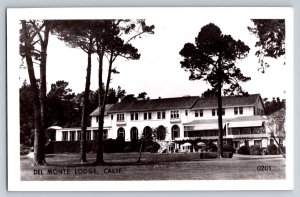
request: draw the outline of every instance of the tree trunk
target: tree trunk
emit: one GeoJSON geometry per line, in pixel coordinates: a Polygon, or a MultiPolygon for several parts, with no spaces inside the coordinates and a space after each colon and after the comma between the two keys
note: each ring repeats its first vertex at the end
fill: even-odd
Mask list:
{"type": "Polygon", "coordinates": [[[31,47],[29,41],[29,37],[27,28],[26,23],[26,21],[22,21],[22,28],[24,32],[25,48],[25,57],[27,65],[29,78],[31,86],[31,89],[33,97],[34,119],[35,130],[34,135],[34,160],[33,164],[36,165],[40,165],[44,164],[44,143],[45,145],[44,136],[44,131],[42,126],[41,117],[41,109],[39,97],[39,91],[37,86],[37,82],[35,76],[32,57],[31,54],[31,47]]]}
{"type": "Polygon", "coordinates": [[[86,79],[84,95],[82,105],[81,127],[81,134],[80,153],[80,161],[83,162],[87,162],[86,157],[86,137],[87,125],[88,119],[87,121],[88,115],[89,97],[90,89],[90,85],[91,67],[91,59],[93,43],[92,42],[92,38],[90,38],[89,48],[88,53],[88,63],[87,68],[86,79]]]}
{"type": "Polygon", "coordinates": [[[219,67],[217,71],[217,76],[218,82],[217,86],[218,108],[218,125],[219,131],[218,148],[218,158],[222,158],[223,156],[223,131],[222,114],[222,83],[221,72],[220,60],[219,62],[219,67]]]}
{"type": "MultiPolygon", "coordinates": [[[[106,102],[106,100],[109,88],[111,77],[112,68],[113,60],[113,48],[111,51],[109,63],[109,67],[107,81],[106,83],[104,95],[102,96],[101,92],[102,88],[102,65],[100,70],[100,64],[103,63],[101,59],[101,57],[99,57],[99,88],[99,95],[98,100],[99,98],[99,103],[101,103],[101,106],[99,106],[99,111],[98,134],[99,132],[98,139],[98,146],[96,159],[96,163],[99,164],[103,164],[104,162],[103,155],[104,151],[103,146],[103,135],[104,117],[106,102]],[[100,80],[101,80],[101,84],[100,85],[100,80]]],[[[103,60],[103,55],[102,58],[103,60]]]]}
{"type": "Polygon", "coordinates": [[[102,71],[103,61],[102,63],[104,51],[101,52],[103,52],[101,56],[100,54],[99,61],[99,96],[98,100],[100,104],[101,102],[101,106],[99,106],[99,116],[98,121],[99,119],[98,126],[98,146],[96,159],[96,163],[99,164],[104,164],[103,153],[104,152],[103,147],[103,134],[104,118],[105,108],[107,95],[108,93],[111,75],[112,66],[113,62],[113,50],[112,48],[110,56],[109,63],[107,78],[104,95],[102,96],[101,92],[102,88],[102,71]],[[101,70],[100,68],[101,66],[101,70]],[[101,81],[101,85],[100,83],[101,81]]]}
{"type": "MultiPolygon", "coordinates": [[[[145,138],[144,136],[141,142],[139,153],[138,163],[139,162],[141,162],[142,152],[143,145],[144,145],[145,138]]],[[[143,133],[143,135],[144,135],[144,134],[143,133]]]]}
{"type": "MultiPolygon", "coordinates": [[[[47,49],[49,37],[50,28],[48,24],[45,25],[44,36],[44,40],[42,41],[41,39],[41,55],[40,74],[40,96],[41,114],[41,121],[42,129],[45,130],[46,128],[46,90],[47,92],[46,83],[46,69],[47,53],[47,49]]],[[[45,133],[43,132],[40,137],[45,140],[45,133]]]]}
{"type": "Polygon", "coordinates": [[[98,144],[96,159],[96,163],[98,164],[102,164],[104,163],[103,152],[104,154],[103,141],[103,132],[104,122],[105,104],[103,107],[103,102],[104,100],[102,90],[103,92],[103,88],[102,86],[103,80],[102,76],[103,72],[103,61],[104,51],[101,49],[97,49],[99,58],[99,65],[98,84],[98,106],[99,110],[98,119],[98,137],[97,146],[98,144]]]}

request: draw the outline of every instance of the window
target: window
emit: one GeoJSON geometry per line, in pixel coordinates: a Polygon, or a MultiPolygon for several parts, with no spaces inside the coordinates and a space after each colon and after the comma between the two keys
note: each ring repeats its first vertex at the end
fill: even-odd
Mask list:
{"type": "Polygon", "coordinates": [[[239,107],[239,114],[241,114],[242,116],[243,112],[243,107],[239,107]]]}
{"type": "Polygon", "coordinates": [[[243,135],[251,134],[251,128],[243,127],[242,129],[241,127],[240,134],[243,135]]]}
{"type": "Polygon", "coordinates": [[[175,119],[179,118],[179,111],[177,110],[175,111],[171,111],[171,119],[175,119]]]}
{"type": "Polygon", "coordinates": [[[158,111],[157,114],[157,119],[165,119],[165,111],[158,111]]]}
{"type": "Polygon", "coordinates": [[[152,129],[148,126],[146,126],[143,130],[143,135],[146,140],[150,140],[152,136],[152,129]]]}
{"type": "Polygon", "coordinates": [[[67,131],[63,131],[62,134],[62,141],[68,141],[68,132],[67,131]]]}
{"type": "Polygon", "coordinates": [[[199,112],[200,113],[200,117],[203,117],[203,110],[201,108],[199,112]]]}
{"type": "Polygon", "coordinates": [[[180,129],[178,125],[174,125],[173,127],[172,125],[171,132],[171,139],[174,140],[176,139],[174,138],[179,138],[180,136],[180,129]]]}
{"type": "Polygon", "coordinates": [[[113,120],[113,113],[111,116],[111,120],[113,120]]]}
{"type": "Polygon", "coordinates": [[[196,117],[200,116],[198,115],[198,111],[195,111],[195,117],[196,117]]]}
{"type": "Polygon", "coordinates": [[[138,113],[136,111],[135,113],[131,113],[131,120],[134,121],[134,120],[138,120],[138,113]]]}
{"type": "Polygon", "coordinates": [[[86,139],[87,141],[91,140],[91,131],[87,131],[86,134],[86,139]]]}
{"type": "Polygon", "coordinates": [[[70,134],[70,141],[75,141],[75,133],[76,135],[75,131],[71,131],[70,134]]]}
{"type": "Polygon", "coordinates": [[[148,120],[147,119],[151,120],[152,118],[152,113],[150,112],[145,112],[144,115],[144,120],[148,120]]]}
{"type": "Polygon", "coordinates": [[[165,119],[165,112],[163,110],[162,115],[162,119],[165,119]]]}
{"type": "Polygon", "coordinates": [[[216,112],[215,114],[216,110],[214,109],[212,109],[212,116],[215,116],[216,112]]]}
{"type": "Polygon", "coordinates": [[[80,141],[81,139],[81,131],[77,131],[77,141],[80,141]]]}
{"type": "Polygon", "coordinates": [[[97,140],[98,134],[98,130],[93,130],[93,140],[97,140]]]}
{"type": "Polygon", "coordinates": [[[117,122],[121,122],[124,121],[124,114],[117,114],[117,122]]]}
{"type": "Polygon", "coordinates": [[[152,118],[152,113],[150,112],[148,112],[148,119],[151,120],[152,118]]]}
{"type": "Polygon", "coordinates": [[[134,141],[138,139],[138,129],[136,127],[132,127],[130,131],[130,135],[131,141],[134,141]]]}
{"type": "Polygon", "coordinates": [[[254,140],[254,145],[257,146],[261,147],[262,145],[262,140],[254,140]]]}
{"type": "Polygon", "coordinates": [[[103,138],[104,140],[108,138],[108,131],[109,130],[105,129],[103,131],[103,138]]]}
{"type": "Polygon", "coordinates": [[[185,115],[188,116],[188,110],[185,110],[185,115]]]}
{"type": "Polygon", "coordinates": [[[97,115],[96,117],[96,122],[100,121],[99,120],[99,117],[97,115]]]}
{"type": "Polygon", "coordinates": [[[234,107],[234,115],[238,115],[238,108],[236,107],[234,107]]]}
{"type": "Polygon", "coordinates": [[[126,138],[125,137],[125,129],[122,127],[120,127],[117,132],[118,137],[126,138]]]}

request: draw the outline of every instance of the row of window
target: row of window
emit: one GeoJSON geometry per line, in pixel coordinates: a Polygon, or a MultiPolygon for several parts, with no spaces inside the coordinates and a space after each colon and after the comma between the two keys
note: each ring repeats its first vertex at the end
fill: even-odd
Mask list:
{"type": "MultiPolygon", "coordinates": [[[[130,115],[130,120],[132,121],[136,121],[140,120],[139,117],[139,113],[137,112],[132,112],[130,115]]],[[[144,112],[143,115],[143,120],[152,120],[152,112],[144,112]]],[[[166,118],[166,114],[165,111],[158,111],[157,114],[157,119],[164,119],[166,118]]],[[[125,114],[123,113],[119,114],[117,114],[117,122],[124,122],[125,120],[125,114]]],[[[179,118],[179,112],[178,110],[176,111],[171,111],[171,118],[179,118]]],[[[111,115],[111,119],[113,119],[113,115],[111,115]]]]}
{"type": "MultiPolygon", "coordinates": [[[[234,115],[238,115],[238,114],[242,115],[243,113],[243,107],[235,107],[234,110],[234,115]]],[[[196,110],[195,113],[195,117],[203,117],[203,109],[199,109],[201,110],[196,110]]],[[[212,112],[212,116],[214,116],[218,115],[218,110],[216,109],[212,109],[211,112],[212,112]]],[[[225,114],[225,110],[226,109],[222,108],[222,116],[226,115],[225,114]]]]}
{"type": "MultiPolygon", "coordinates": [[[[170,112],[170,118],[173,119],[178,119],[180,116],[179,110],[174,110],[170,112]]],[[[132,121],[136,121],[140,120],[138,112],[132,112],[130,115],[131,122],[132,121]]],[[[243,107],[235,107],[234,110],[234,115],[243,115],[243,107]]],[[[143,115],[143,120],[152,120],[152,112],[144,112],[143,115]]],[[[166,118],[166,114],[165,111],[158,111],[157,114],[157,119],[164,119],[166,118]]],[[[125,120],[125,114],[123,113],[119,113],[121,114],[117,114],[117,122],[124,122],[125,120]]],[[[201,110],[195,110],[195,117],[203,117],[203,109],[199,109],[201,110]]],[[[218,111],[217,109],[213,109],[211,110],[212,116],[214,116],[218,115],[218,111]]],[[[262,114],[263,112],[264,111],[258,108],[257,107],[258,112],[256,113],[262,114]]],[[[222,116],[226,115],[225,114],[225,110],[226,109],[222,108],[222,116]]],[[[185,115],[188,116],[188,110],[185,110],[185,115]]],[[[96,121],[98,122],[98,117],[96,117],[96,121]]],[[[113,119],[113,115],[111,115],[111,119],[113,119]]]]}
{"type": "MultiPolygon", "coordinates": [[[[175,125],[171,127],[171,139],[173,140],[180,137],[180,130],[179,126],[175,125]]],[[[130,137],[131,141],[133,141],[138,139],[138,130],[136,127],[132,127],[130,130],[130,137]]],[[[148,126],[146,126],[143,130],[143,135],[146,139],[147,138],[151,139],[153,130],[148,126]]],[[[157,128],[163,127],[163,129],[158,129],[156,134],[158,140],[165,140],[165,136],[166,138],[164,131],[165,127],[164,126],[160,126],[157,128]]],[[[125,138],[125,130],[123,127],[119,127],[117,131],[117,136],[120,137],[125,138]]]]}
{"type": "MultiPolygon", "coordinates": [[[[62,131],[62,141],[80,141],[81,139],[81,131],[62,131]],[[76,134],[77,132],[77,136],[76,134]]],[[[97,130],[93,130],[93,139],[92,138],[92,134],[90,130],[89,130],[87,131],[86,132],[86,140],[93,140],[97,140],[98,135],[98,131],[97,130]]],[[[107,130],[104,130],[103,133],[103,139],[107,139],[107,130]]]]}
{"type": "MultiPolygon", "coordinates": [[[[265,133],[265,131],[263,127],[255,127],[251,128],[246,127],[244,128],[229,128],[228,131],[228,135],[236,135],[253,134],[261,134],[265,133]]],[[[217,136],[219,135],[219,131],[217,130],[203,130],[199,131],[185,131],[184,133],[184,137],[201,137],[208,136],[206,137],[213,136],[217,136]]],[[[226,134],[225,129],[223,132],[223,136],[227,135],[226,134]]]]}

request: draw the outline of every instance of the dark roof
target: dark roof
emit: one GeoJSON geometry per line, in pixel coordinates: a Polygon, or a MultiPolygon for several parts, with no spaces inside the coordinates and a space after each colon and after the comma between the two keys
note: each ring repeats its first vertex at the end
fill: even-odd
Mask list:
{"type": "MultiPolygon", "coordinates": [[[[152,111],[162,110],[179,109],[192,109],[190,108],[196,109],[217,108],[217,98],[213,97],[205,98],[201,98],[197,96],[185,96],[187,97],[163,98],[159,99],[141,100],[120,102],[115,104],[106,105],[105,116],[107,113],[126,112],[131,112],[152,111]]],[[[223,97],[222,101],[222,105],[225,109],[227,107],[240,106],[254,106],[259,98],[262,102],[261,98],[259,94],[252,94],[254,95],[242,96],[233,96],[223,97]]],[[[99,112],[98,113],[98,108],[89,116],[97,116],[99,112]]]]}
{"type": "Polygon", "coordinates": [[[188,109],[193,107],[199,97],[197,96],[190,96],[186,97],[166,98],[157,99],[143,100],[130,101],[128,102],[123,102],[117,103],[112,106],[109,111],[110,113],[119,112],[129,112],[150,111],[162,110],[175,109],[188,109]]]}
{"type": "MultiPolygon", "coordinates": [[[[251,94],[253,95],[243,96],[232,96],[222,97],[222,106],[223,108],[237,106],[254,106],[258,99],[261,99],[259,94],[251,94]]],[[[211,97],[209,98],[199,98],[198,100],[193,107],[194,109],[217,108],[218,104],[218,101],[216,97],[211,97]]]]}
{"type": "MultiPolygon", "coordinates": [[[[105,107],[105,114],[106,116],[108,112],[113,105],[114,104],[106,104],[105,107]]],[[[99,108],[98,107],[89,115],[92,116],[98,116],[99,114],[99,108]]]]}

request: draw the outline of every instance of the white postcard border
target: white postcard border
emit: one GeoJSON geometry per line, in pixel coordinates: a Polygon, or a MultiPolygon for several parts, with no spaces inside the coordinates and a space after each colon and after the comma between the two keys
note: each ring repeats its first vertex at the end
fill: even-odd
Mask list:
{"type": "Polygon", "coordinates": [[[294,124],[293,119],[294,112],[293,105],[294,107],[293,52],[294,47],[293,44],[293,8],[234,8],[230,7],[226,8],[199,8],[195,7],[171,8],[147,8],[142,8],[43,8],[21,9],[7,9],[7,112],[8,172],[8,190],[13,191],[172,191],[195,190],[289,190],[293,189],[294,153],[293,132],[288,133],[286,140],[287,144],[286,173],[286,180],[210,180],[164,181],[64,181],[20,181],[19,120],[19,100],[18,67],[20,60],[19,55],[19,20],[22,19],[87,19],[128,18],[146,18],[157,17],[162,17],[167,12],[169,17],[178,16],[178,13],[184,13],[192,17],[196,17],[201,12],[201,16],[214,18],[221,17],[225,14],[234,17],[234,13],[239,13],[239,17],[244,16],[252,18],[286,18],[286,65],[291,65],[287,77],[290,81],[287,92],[288,96],[287,103],[287,131],[294,131],[294,124]]]}

